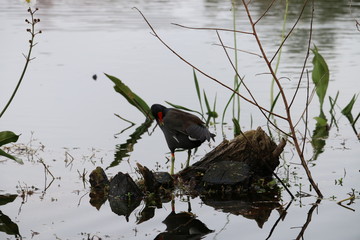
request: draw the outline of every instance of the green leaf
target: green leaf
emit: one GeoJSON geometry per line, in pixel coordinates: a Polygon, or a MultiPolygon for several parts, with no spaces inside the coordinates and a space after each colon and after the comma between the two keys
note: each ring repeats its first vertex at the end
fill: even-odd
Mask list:
{"type": "Polygon", "coordinates": [[[134,106],[139,110],[148,118],[153,119],[153,118],[150,113],[149,115],[150,109],[150,108],[145,101],[136,94],[127,86],[119,79],[113,76],[104,73],[115,85],[114,87],[115,91],[121,94],[130,104],[134,106]]]}
{"type": "Polygon", "coordinates": [[[352,110],[358,96],[356,95],[355,94],[347,105],[341,112],[344,116],[346,116],[351,124],[355,121],[354,120],[352,114],[352,110]]]}
{"type": "Polygon", "coordinates": [[[329,74],[329,70],[326,62],[319,52],[317,48],[316,45],[312,51],[314,53],[313,64],[312,79],[314,83],[316,88],[316,92],[320,102],[320,108],[322,109],[323,104],[327,89],[330,75],[329,74]]]}
{"type": "Polygon", "coordinates": [[[0,195],[0,206],[2,205],[6,205],[6,204],[14,201],[18,195],[14,194],[8,194],[6,195],[0,195]]]}
{"type": "Polygon", "coordinates": [[[18,238],[19,240],[18,236],[20,236],[18,225],[11,220],[8,216],[4,214],[0,211],[0,232],[4,232],[5,233],[8,235],[15,235],[17,240],[18,238]]]}
{"type": "Polygon", "coordinates": [[[1,149],[0,150],[0,156],[3,156],[13,160],[19,163],[20,164],[24,164],[22,160],[21,159],[11,155],[5,152],[1,149]]]}
{"type": "Polygon", "coordinates": [[[18,139],[20,135],[16,135],[16,134],[10,131],[3,131],[1,132],[0,133],[0,146],[4,145],[11,142],[16,142],[18,139]]]}

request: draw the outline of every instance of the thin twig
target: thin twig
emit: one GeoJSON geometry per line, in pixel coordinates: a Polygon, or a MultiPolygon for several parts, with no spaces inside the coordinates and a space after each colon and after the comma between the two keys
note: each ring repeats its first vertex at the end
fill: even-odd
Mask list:
{"type": "Polygon", "coordinates": [[[284,44],[295,28],[300,19],[307,4],[308,0],[306,0],[304,3],[303,7],[296,21],[289,32],[285,37],[277,50],[270,61],[271,64],[272,62],[284,44]]]}
{"type": "Polygon", "coordinates": [[[191,27],[175,23],[172,23],[173,25],[184,28],[188,29],[197,30],[205,30],[220,31],[233,32],[245,34],[252,35],[254,34],[251,32],[235,30],[231,29],[221,28],[217,28],[213,27],[215,28],[199,27],[191,27]]]}
{"type": "MultiPolygon", "coordinates": [[[[224,46],[225,48],[238,51],[252,55],[254,55],[260,58],[262,58],[262,56],[256,53],[254,53],[252,52],[239,49],[235,49],[234,47],[226,46],[224,46]]],[[[219,44],[215,44],[217,43],[213,44],[213,45],[218,46],[222,46],[219,44]]]]}
{"type": "Polygon", "coordinates": [[[265,11],[258,19],[258,21],[257,19],[254,23],[255,25],[265,16],[272,6],[276,0],[273,0],[265,11]]]}
{"type": "Polygon", "coordinates": [[[306,140],[308,125],[308,114],[309,98],[309,87],[310,89],[309,82],[309,75],[307,70],[307,83],[306,100],[305,117],[305,124],[304,135],[303,140],[302,149],[301,151],[303,155],[304,153],[304,152],[306,140]]]}
{"type": "Polygon", "coordinates": [[[300,85],[302,78],[306,65],[308,58],[310,54],[310,48],[312,37],[313,22],[314,14],[314,1],[312,1],[312,8],[310,24],[310,30],[308,43],[306,56],[305,57],[302,69],[298,82],[296,89],[289,106],[291,108],[292,105],[295,99],[297,94],[300,87],[300,85]]]}

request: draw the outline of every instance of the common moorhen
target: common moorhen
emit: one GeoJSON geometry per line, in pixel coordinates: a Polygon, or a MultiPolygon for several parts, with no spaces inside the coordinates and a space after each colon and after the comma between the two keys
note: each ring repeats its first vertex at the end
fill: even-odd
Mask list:
{"type": "Polygon", "coordinates": [[[167,108],[159,104],[155,104],[151,106],[151,111],[158,124],[162,130],[164,134],[169,148],[171,152],[171,165],[170,174],[174,174],[175,149],[188,149],[188,158],[186,163],[186,167],[188,167],[191,153],[191,149],[195,148],[201,145],[205,140],[210,141],[211,137],[214,141],[215,134],[209,132],[207,128],[201,120],[201,119],[194,115],[177,109],[171,108],[167,108]]]}

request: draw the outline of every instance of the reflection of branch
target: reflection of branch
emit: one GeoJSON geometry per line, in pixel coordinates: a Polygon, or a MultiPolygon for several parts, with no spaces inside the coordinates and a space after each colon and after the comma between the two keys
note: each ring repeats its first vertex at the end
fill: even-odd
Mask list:
{"type": "Polygon", "coordinates": [[[278,224],[280,220],[284,220],[287,213],[288,208],[289,208],[292,203],[293,200],[291,200],[286,207],[282,212],[279,217],[274,224],[272,228],[269,233],[268,237],[265,240],[269,239],[271,236],[273,232],[278,224]]]}
{"type": "Polygon", "coordinates": [[[43,192],[43,197],[49,187],[51,186],[55,179],[54,175],[51,172],[44,162],[43,159],[40,159],[40,163],[44,166],[45,178],[45,186],[43,192]],[[48,185],[47,182],[47,173],[49,173],[51,175],[52,179],[48,185]]]}
{"type": "Polygon", "coordinates": [[[313,212],[318,205],[320,204],[321,200],[322,199],[318,199],[313,205],[310,209],[308,213],[308,215],[306,221],[301,230],[299,234],[296,239],[297,240],[301,239],[302,238],[307,227],[311,221],[312,220],[312,216],[313,212]]]}
{"type": "Polygon", "coordinates": [[[350,194],[350,197],[342,200],[336,203],[339,205],[349,210],[354,211],[355,211],[355,209],[342,205],[343,202],[349,200],[350,202],[346,205],[349,205],[353,203],[355,198],[354,192],[353,194],[350,194]]]}
{"type": "Polygon", "coordinates": [[[129,129],[135,125],[135,123],[124,118],[123,118],[119,115],[115,113],[114,114],[114,115],[122,120],[127,122],[131,124],[130,126],[125,128],[126,129],[120,130],[122,131],[114,135],[116,138],[116,136],[121,134],[127,130],[128,129],[129,129]]]}

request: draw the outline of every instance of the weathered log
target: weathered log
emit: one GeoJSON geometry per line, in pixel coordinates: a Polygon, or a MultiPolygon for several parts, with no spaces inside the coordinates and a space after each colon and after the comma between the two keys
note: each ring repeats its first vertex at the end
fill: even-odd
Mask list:
{"type": "Polygon", "coordinates": [[[276,145],[264,131],[260,127],[256,130],[251,130],[243,133],[232,140],[231,141],[225,140],[210,152],[205,155],[202,159],[194,164],[178,173],[179,178],[186,182],[191,180],[197,182],[214,185],[247,185],[252,178],[266,177],[271,176],[274,170],[279,164],[279,157],[285,145],[285,140],[281,141],[280,145],[276,145]]]}

